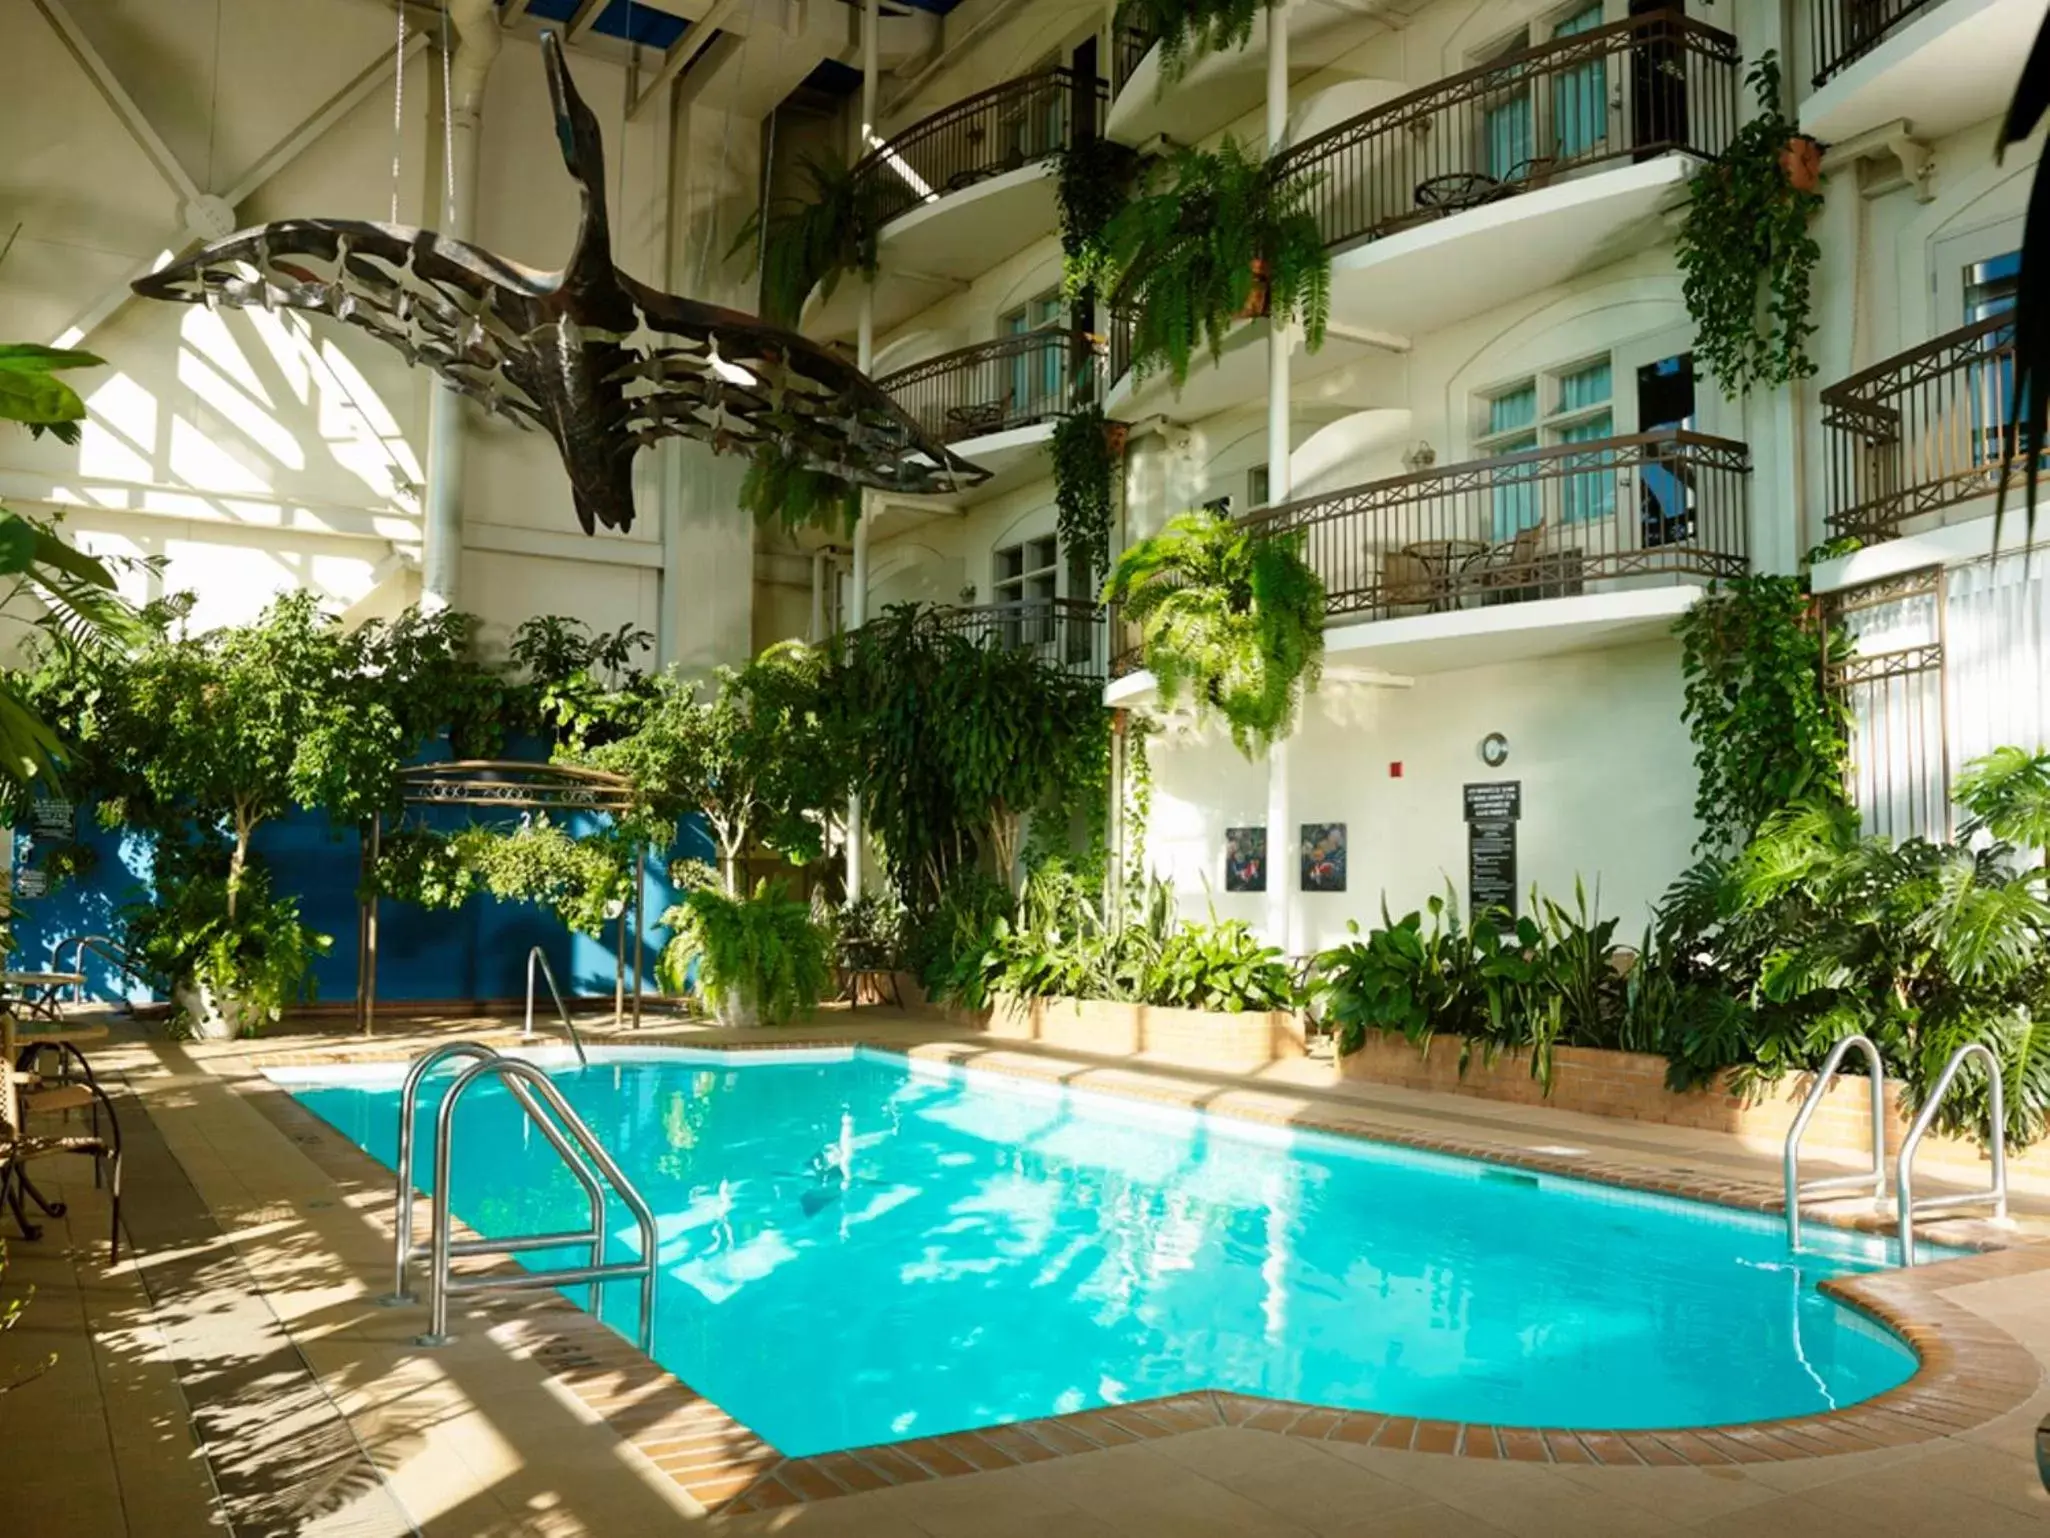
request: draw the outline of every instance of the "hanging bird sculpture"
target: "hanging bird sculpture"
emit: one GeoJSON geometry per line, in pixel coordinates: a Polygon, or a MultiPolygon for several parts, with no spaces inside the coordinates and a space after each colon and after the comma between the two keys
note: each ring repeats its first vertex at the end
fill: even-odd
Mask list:
{"type": "Polygon", "coordinates": [[[649,289],[613,265],[606,205],[602,139],[596,117],[573,87],[559,39],[548,33],[542,46],[563,160],[581,192],[582,212],[575,246],[565,271],[545,274],[427,230],[379,222],[301,218],[270,223],[221,239],[133,284],[142,297],[221,306],[320,312],[370,333],[500,416],[546,431],[559,447],[583,530],[632,526],[632,465],[639,448],[673,434],[703,440],[722,453],[765,449],[855,484],[911,494],[949,491],[985,480],[986,472],[945,450],[859,370],[816,343],[751,316],[649,289]]]}

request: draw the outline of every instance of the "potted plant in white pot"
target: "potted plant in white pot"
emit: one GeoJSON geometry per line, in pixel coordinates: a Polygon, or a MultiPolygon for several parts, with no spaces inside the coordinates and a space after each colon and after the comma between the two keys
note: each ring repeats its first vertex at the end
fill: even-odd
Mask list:
{"type": "Polygon", "coordinates": [[[313,959],[328,950],[332,939],[301,924],[296,899],[273,895],[267,870],[251,865],[231,885],[228,877],[201,867],[220,864],[218,849],[160,848],[155,898],[132,905],[123,913],[125,936],[131,955],[168,989],[175,1008],[174,1023],[197,1040],[225,1040],[252,1034],[281,1018],[286,1006],[311,996],[313,959]]]}
{"type": "Polygon", "coordinates": [[[700,886],[664,914],[661,923],[673,933],[657,967],[661,983],[671,993],[697,992],[723,1025],[739,1027],[783,1023],[812,1012],[832,981],[830,937],[805,904],[764,881],[751,896],[733,897],[713,887],[700,886]]]}

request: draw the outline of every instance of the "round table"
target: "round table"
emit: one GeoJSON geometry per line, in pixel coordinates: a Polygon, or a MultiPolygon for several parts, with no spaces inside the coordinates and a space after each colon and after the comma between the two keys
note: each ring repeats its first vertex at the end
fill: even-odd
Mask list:
{"type": "Polygon", "coordinates": [[[54,1020],[58,1018],[59,993],[66,988],[82,988],[86,980],[83,973],[40,970],[9,970],[0,973],[0,991],[19,1002],[25,1013],[44,1019],[54,1020]]]}
{"type": "Polygon", "coordinates": [[[1459,578],[1468,566],[1487,555],[1491,547],[1486,541],[1466,538],[1451,538],[1420,541],[1402,547],[1402,552],[1416,559],[1430,575],[1431,608],[1435,610],[1454,606],[1459,596],[1459,578]]]}

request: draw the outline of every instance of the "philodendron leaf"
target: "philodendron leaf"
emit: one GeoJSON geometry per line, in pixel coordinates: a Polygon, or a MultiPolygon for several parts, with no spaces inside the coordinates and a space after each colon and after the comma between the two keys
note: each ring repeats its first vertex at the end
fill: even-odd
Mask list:
{"type": "Polygon", "coordinates": [[[12,420],[37,428],[60,428],[85,417],[85,405],[75,390],[53,375],[57,371],[102,365],[104,360],[89,352],[54,348],[28,343],[0,343],[0,419],[12,420]]]}

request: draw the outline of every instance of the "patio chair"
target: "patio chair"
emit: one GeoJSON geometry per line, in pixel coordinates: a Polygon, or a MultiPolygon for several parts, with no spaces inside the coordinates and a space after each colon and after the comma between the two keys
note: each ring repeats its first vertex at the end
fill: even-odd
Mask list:
{"type": "Polygon", "coordinates": [[[24,1239],[39,1239],[43,1229],[29,1221],[23,1198],[33,1202],[46,1216],[62,1217],[66,1204],[47,1200],[28,1178],[25,1166],[34,1160],[58,1154],[83,1154],[94,1160],[96,1182],[103,1177],[110,1195],[110,1263],[118,1258],[120,1231],[120,1142],[116,1123],[111,1137],[99,1134],[96,1114],[103,1107],[111,1118],[113,1109],[95,1081],[44,1086],[38,1075],[15,1066],[22,1056],[13,1012],[0,1010],[0,1198],[12,1212],[24,1239]],[[66,1112],[89,1108],[95,1110],[95,1130],[89,1133],[32,1134],[26,1126],[29,1112],[66,1112]]]}
{"type": "Polygon", "coordinates": [[[1429,607],[1441,594],[1441,584],[1429,565],[1421,556],[1406,550],[1387,552],[1382,559],[1381,596],[1383,606],[1388,608],[1429,607]]]}

